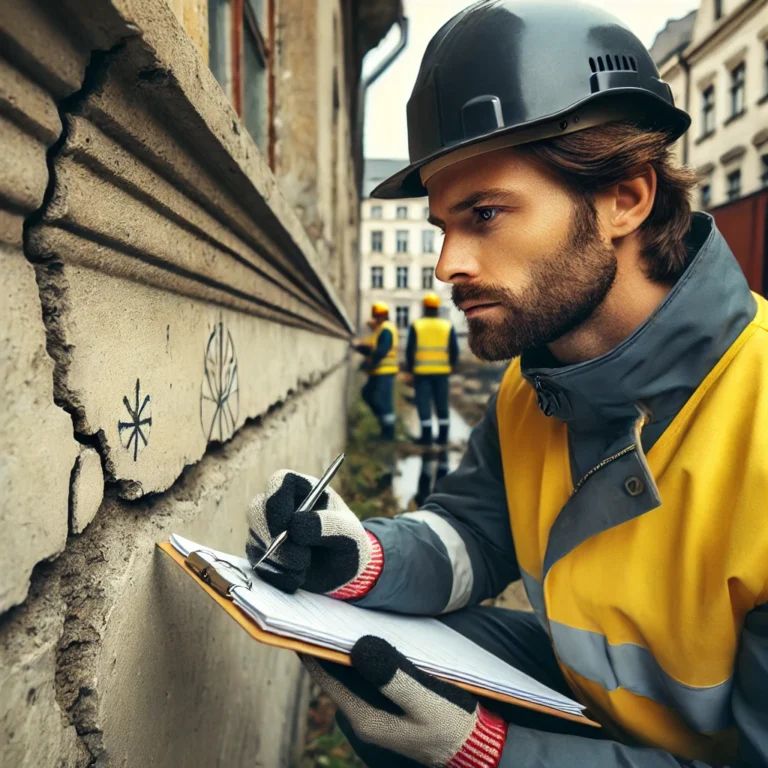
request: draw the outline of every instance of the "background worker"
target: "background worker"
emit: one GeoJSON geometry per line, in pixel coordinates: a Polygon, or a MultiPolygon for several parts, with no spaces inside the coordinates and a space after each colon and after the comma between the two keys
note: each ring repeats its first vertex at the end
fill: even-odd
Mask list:
{"type": "Polygon", "coordinates": [[[389,319],[389,306],[383,302],[373,302],[370,324],[373,333],[368,339],[361,342],[352,343],[355,349],[365,355],[361,368],[368,373],[368,379],[362,390],[362,397],[379,421],[381,430],[380,439],[385,440],[393,440],[395,436],[394,385],[395,376],[398,372],[398,332],[396,327],[389,319]]]}
{"type": "Polygon", "coordinates": [[[768,768],[768,300],[750,292],[743,273],[710,214],[691,212],[690,195],[697,175],[677,163],[673,145],[691,125],[640,40],[610,13],[569,0],[492,0],[471,6],[441,28],[427,48],[408,108],[410,165],[372,191],[372,196],[394,199],[429,194],[430,220],[445,232],[435,276],[452,285],[453,302],[466,314],[471,351],[488,361],[513,359],[458,468],[444,477],[419,511],[392,518],[358,520],[334,493],[310,515],[294,514],[311,482],[287,470],[277,475],[249,509],[251,559],[283,529],[290,534],[262,577],[283,588],[302,585],[366,608],[435,616],[482,647],[548,686],[580,700],[604,727],[576,734],[554,718],[518,711],[488,710],[478,698],[416,669],[382,638],[361,637],[351,652],[351,668],[311,659],[304,664],[339,706],[342,729],[368,768],[428,766],[454,768],[768,768]],[[481,604],[520,578],[535,613],[504,610],[481,604]]]}
{"type": "Polygon", "coordinates": [[[421,435],[417,442],[422,445],[431,445],[433,440],[432,423],[432,411],[433,403],[437,415],[439,428],[438,443],[443,445],[447,444],[449,431],[449,377],[458,360],[459,348],[455,330],[450,320],[438,317],[441,298],[434,293],[429,293],[423,298],[424,315],[412,323],[409,330],[406,349],[406,366],[408,371],[413,374],[416,403],[421,426],[421,435]]]}

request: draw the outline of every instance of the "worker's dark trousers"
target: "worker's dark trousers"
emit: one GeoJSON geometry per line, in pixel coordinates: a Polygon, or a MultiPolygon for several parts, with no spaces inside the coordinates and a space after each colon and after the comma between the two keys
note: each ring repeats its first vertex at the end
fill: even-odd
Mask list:
{"type": "Polygon", "coordinates": [[[362,390],[362,397],[377,418],[381,428],[381,437],[385,439],[394,439],[395,427],[394,394],[394,386],[395,374],[388,374],[384,375],[369,375],[368,379],[362,390]]]}
{"type": "Polygon", "coordinates": [[[417,507],[421,507],[434,489],[436,482],[447,474],[450,468],[447,449],[443,449],[436,455],[433,453],[423,453],[421,459],[422,459],[421,470],[419,478],[417,492],[414,498],[417,507]]]}
{"type": "Polygon", "coordinates": [[[414,375],[414,382],[416,405],[420,421],[422,433],[420,442],[430,444],[433,438],[432,427],[432,410],[433,404],[437,415],[439,428],[438,443],[445,445],[448,439],[449,425],[449,374],[431,374],[429,375],[414,375]]]}
{"type": "MultiPolygon", "coordinates": [[[[557,664],[548,636],[532,613],[485,606],[477,606],[440,617],[441,621],[516,668],[547,686],[572,698],[574,698],[557,664]]],[[[542,731],[583,736],[591,738],[605,738],[600,729],[584,726],[521,707],[490,700],[482,700],[485,705],[500,715],[509,723],[542,731]]],[[[354,733],[349,723],[339,711],[337,719],[342,730],[359,756],[369,768],[414,768],[420,764],[389,751],[361,741],[354,733]]]]}

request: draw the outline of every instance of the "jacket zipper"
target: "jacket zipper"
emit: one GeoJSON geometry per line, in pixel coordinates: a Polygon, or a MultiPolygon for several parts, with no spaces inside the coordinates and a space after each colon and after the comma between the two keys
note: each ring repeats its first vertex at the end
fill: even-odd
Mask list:
{"type": "Polygon", "coordinates": [[[616,460],[636,450],[636,444],[629,445],[620,451],[604,459],[597,465],[587,472],[579,481],[574,488],[571,495],[575,495],[589,478],[604,467],[616,460]]]}
{"type": "MultiPolygon", "coordinates": [[[[650,418],[650,413],[644,408],[640,408],[642,414],[634,423],[635,443],[602,460],[584,475],[575,486],[571,496],[575,495],[590,477],[610,463],[632,452],[637,451],[637,448],[640,443],[640,435],[643,428],[648,422],[650,418]]],[[[651,474],[642,450],[638,452],[641,462],[650,476],[651,474]]]]}

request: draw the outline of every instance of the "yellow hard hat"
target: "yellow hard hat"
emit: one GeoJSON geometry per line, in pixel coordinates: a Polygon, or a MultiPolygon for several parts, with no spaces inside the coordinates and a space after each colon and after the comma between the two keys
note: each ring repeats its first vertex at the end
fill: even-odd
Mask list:
{"type": "Polygon", "coordinates": [[[374,316],[387,315],[389,312],[389,307],[387,303],[381,301],[377,301],[372,304],[372,308],[371,313],[374,316]]]}
{"type": "Polygon", "coordinates": [[[423,301],[424,307],[431,308],[439,308],[441,302],[439,297],[435,292],[430,292],[424,296],[423,301]]]}

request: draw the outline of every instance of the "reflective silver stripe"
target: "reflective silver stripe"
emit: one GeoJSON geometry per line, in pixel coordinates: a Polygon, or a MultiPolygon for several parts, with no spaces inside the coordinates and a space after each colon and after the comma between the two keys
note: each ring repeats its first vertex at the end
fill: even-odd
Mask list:
{"type": "Polygon", "coordinates": [[[464,607],[470,599],[473,585],[473,572],[471,562],[464,541],[458,533],[445,519],[434,513],[424,510],[420,510],[412,513],[406,513],[400,516],[425,523],[440,539],[446,550],[451,564],[453,577],[451,593],[448,603],[442,612],[446,613],[464,607]]]}
{"type": "Polygon", "coordinates": [[[542,583],[536,579],[521,568],[520,569],[521,576],[526,593],[537,617],[545,630],[549,633],[549,628],[546,613],[542,583]]]}
{"type": "Polygon", "coordinates": [[[710,687],[693,687],[673,679],[661,667],[650,651],[643,647],[632,643],[610,645],[602,634],[578,629],[550,620],[551,635],[558,655],[562,662],[576,673],[611,691],[622,688],[666,706],[675,711],[695,730],[701,733],[713,733],[733,725],[730,704],[733,678],[710,687]]]}
{"type": "Polygon", "coordinates": [[[431,426],[432,424],[432,420],[430,419],[428,420],[423,420],[420,422],[421,426],[431,426]]]}
{"type": "Polygon", "coordinates": [[[395,414],[382,414],[380,417],[380,422],[388,424],[396,422],[396,418],[395,414]]]}
{"type": "Polygon", "coordinates": [[[438,419],[438,424],[442,426],[449,426],[450,422],[450,421],[449,417],[445,419],[438,419]]]}

